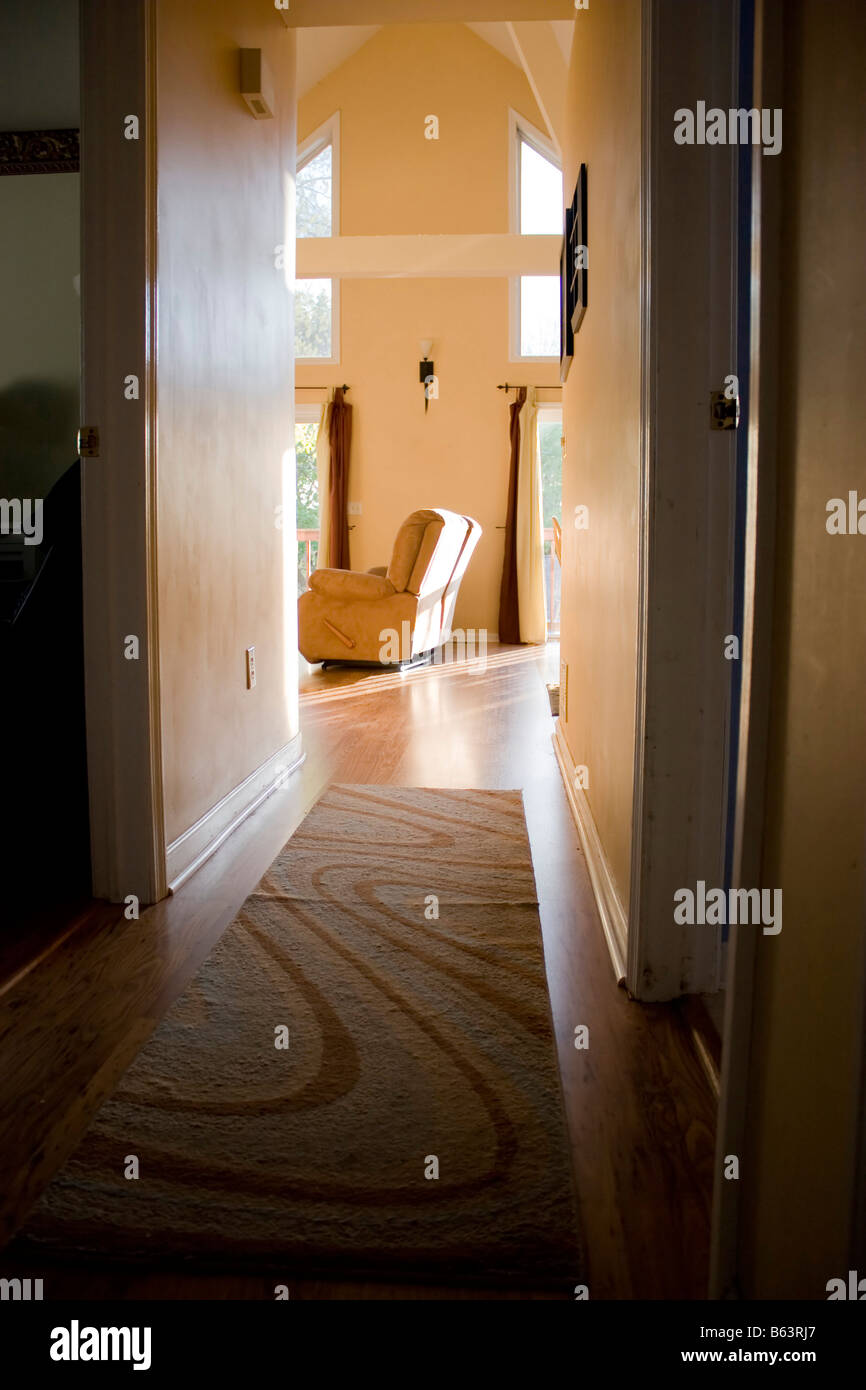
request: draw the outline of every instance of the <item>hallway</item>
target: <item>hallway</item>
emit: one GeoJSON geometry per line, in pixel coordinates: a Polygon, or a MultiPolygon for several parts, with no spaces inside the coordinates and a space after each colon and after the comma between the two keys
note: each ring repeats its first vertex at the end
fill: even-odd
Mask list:
{"type": "MultiPolygon", "coordinates": [[[[404,676],[344,670],[316,671],[301,683],[301,715],[306,761],[177,893],[131,922],[100,904],[26,971],[0,981],[0,1036],[3,1040],[2,1231],[6,1239],[40,1191],[75,1147],[93,1115],[314,801],[331,783],[522,788],[538,891],[547,969],[589,1269],[589,1298],[698,1298],[706,1296],[715,1101],[679,1005],[635,1005],[617,988],[554,754],[545,682],[556,669],[557,649],[490,647],[485,670],[468,664],[425,668],[404,676]],[[589,1027],[589,1050],[575,1049],[574,1031],[580,1024],[589,1027]]],[[[120,1277],[95,1270],[41,1270],[49,1300],[74,1289],[79,1296],[104,1297],[122,1285],[127,1297],[269,1297],[266,1280],[162,1275],[120,1277]]],[[[313,1284],[292,1286],[292,1297],[448,1297],[449,1290],[313,1284]]]]}

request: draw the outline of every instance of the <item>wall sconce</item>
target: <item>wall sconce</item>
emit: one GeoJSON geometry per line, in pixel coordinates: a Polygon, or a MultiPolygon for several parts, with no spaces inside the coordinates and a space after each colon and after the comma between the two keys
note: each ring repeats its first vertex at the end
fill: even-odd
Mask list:
{"type": "Polygon", "coordinates": [[[240,49],[240,91],[253,116],[257,119],[273,118],[275,110],[273,87],[267,67],[264,61],[261,49],[240,49]]]}
{"type": "Polygon", "coordinates": [[[429,401],[432,395],[438,398],[438,391],[435,380],[435,364],[430,358],[433,346],[433,339],[420,341],[420,348],[423,360],[419,363],[419,380],[424,386],[425,414],[429,407],[429,401]]]}

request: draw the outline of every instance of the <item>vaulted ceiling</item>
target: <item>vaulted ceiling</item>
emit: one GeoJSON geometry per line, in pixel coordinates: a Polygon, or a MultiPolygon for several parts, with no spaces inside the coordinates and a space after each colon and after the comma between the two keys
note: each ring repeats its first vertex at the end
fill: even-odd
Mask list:
{"type": "Polygon", "coordinates": [[[298,74],[298,94],[301,98],[314,86],[351,57],[371,38],[382,29],[381,25],[307,28],[297,30],[298,74]]]}
{"type": "MultiPolygon", "coordinates": [[[[380,30],[381,25],[364,25],[360,26],[298,28],[298,91],[301,98],[315,85],[346,61],[380,30]]],[[[521,59],[512,36],[512,26],[504,21],[473,23],[467,25],[476,35],[517,66],[521,66],[521,59]]],[[[551,32],[567,65],[569,57],[574,25],[574,20],[533,21],[533,27],[551,32]]]]}
{"type": "MultiPolygon", "coordinates": [[[[507,22],[468,23],[467,27],[471,29],[481,38],[495,48],[511,61],[519,66],[520,59],[511,36],[511,27],[507,22]]],[[[533,21],[541,26],[549,26],[563,54],[566,64],[569,60],[575,20],[555,20],[553,21],[533,21]]]]}

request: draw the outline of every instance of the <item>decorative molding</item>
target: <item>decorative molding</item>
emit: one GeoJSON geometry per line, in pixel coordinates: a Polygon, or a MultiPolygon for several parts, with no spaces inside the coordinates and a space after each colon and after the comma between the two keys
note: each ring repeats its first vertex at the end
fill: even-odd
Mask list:
{"type": "Polygon", "coordinates": [[[627,939],[627,918],[617,892],[584,789],[575,785],[575,766],[563,733],[561,720],[558,719],[553,737],[554,750],[585,858],[599,916],[611,959],[617,984],[624,984],[626,975],[627,939]]]}
{"type": "Polygon", "coordinates": [[[0,131],[0,175],[17,175],[78,172],[80,168],[80,146],[78,129],[20,131],[0,131]]]}
{"type": "Polygon", "coordinates": [[[246,818],[251,814],[297,770],[305,760],[300,732],[212,807],[192,826],[166,848],[166,872],[169,893],[174,893],[205,861],[211,857],[246,818]]]}

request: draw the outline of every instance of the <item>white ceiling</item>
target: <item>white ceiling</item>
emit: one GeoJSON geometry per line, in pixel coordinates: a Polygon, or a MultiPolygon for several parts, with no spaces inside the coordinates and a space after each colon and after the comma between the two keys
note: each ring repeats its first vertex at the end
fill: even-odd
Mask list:
{"type": "MultiPolygon", "coordinates": [[[[365,26],[301,28],[297,29],[298,41],[298,93],[301,98],[315,85],[355,54],[382,26],[365,26]]],[[[469,23],[467,27],[516,66],[521,64],[505,22],[480,23],[469,23]]],[[[568,63],[574,27],[574,20],[548,21],[568,63]]]]}
{"type": "Polygon", "coordinates": [[[302,28],[297,30],[298,42],[298,94],[301,98],[314,86],[357,52],[382,26],[362,26],[302,28]]]}
{"type": "Polygon", "coordinates": [[[468,23],[467,26],[479,37],[493,47],[514,64],[519,65],[520,61],[505,22],[483,22],[481,23],[468,23]]]}
{"type": "MultiPolygon", "coordinates": [[[[520,61],[505,22],[487,22],[485,23],[468,23],[467,26],[486,42],[518,66],[520,61]]],[[[575,22],[574,20],[558,20],[556,21],[535,21],[549,24],[568,64],[575,22]]]]}
{"type": "Polygon", "coordinates": [[[575,26],[575,20],[553,20],[549,22],[565,58],[566,64],[570,61],[571,48],[575,26]]]}

